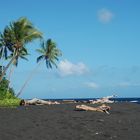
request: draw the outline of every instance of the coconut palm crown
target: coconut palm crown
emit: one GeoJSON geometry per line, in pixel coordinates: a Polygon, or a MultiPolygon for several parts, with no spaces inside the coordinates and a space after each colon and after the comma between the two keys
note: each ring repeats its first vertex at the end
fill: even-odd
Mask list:
{"type": "Polygon", "coordinates": [[[41,48],[36,50],[38,51],[37,52],[41,54],[38,58],[37,56],[37,63],[42,60],[45,60],[47,68],[52,68],[52,65],[56,66],[57,69],[57,66],[56,61],[60,60],[57,58],[62,55],[61,51],[57,48],[55,42],[54,42],[50,39],[49,39],[45,42],[43,41],[41,45],[41,48]]]}
{"type": "Polygon", "coordinates": [[[13,47],[16,49],[14,50],[18,50],[25,46],[27,43],[31,42],[36,39],[38,38],[42,38],[42,33],[37,30],[30,21],[26,18],[20,18],[18,21],[14,22],[11,23],[9,29],[10,27],[12,41],[13,47]]]}
{"type": "MultiPolygon", "coordinates": [[[[36,39],[41,38],[42,38],[42,33],[35,28],[34,26],[27,18],[23,17],[15,21],[10,23],[10,25],[5,28],[3,33],[0,34],[0,43],[1,48],[5,49],[6,51],[4,51],[5,54],[0,56],[4,57],[3,56],[7,57],[7,49],[8,50],[9,50],[14,54],[12,58],[5,68],[0,78],[0,83],[5,73],[9,67],[15,60],[20,54],[20,52],[26,49],[25,46],[27,43],[31,42],[36,39]],[[3,46],[5,47],[2,47],[3,46]]],[[[1,52],[3,52],[2,49],[1,52]]]]}

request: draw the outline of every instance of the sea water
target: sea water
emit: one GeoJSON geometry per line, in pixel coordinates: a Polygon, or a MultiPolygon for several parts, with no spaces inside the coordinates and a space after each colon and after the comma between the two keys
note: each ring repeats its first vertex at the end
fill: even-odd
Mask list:
{"type": "MultiPolygon", "coordinates": [[[[139,98],[135,97],[133,98],[110,98],[110,100],[112,100],[116,102],[129,102],[136,103],[140,104],[140,98],[138,97],[139,98]]],[[[49,99],[52,100],[60,101],[65,100],[72,100],[79,101],[83,101],[96,100],[100,98],[66,98],[64,99],[49,99]]]]}

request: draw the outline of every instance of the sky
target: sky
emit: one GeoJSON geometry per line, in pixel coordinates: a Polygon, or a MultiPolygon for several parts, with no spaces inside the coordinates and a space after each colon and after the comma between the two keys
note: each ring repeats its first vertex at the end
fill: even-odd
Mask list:
{"type": "MultiPolygon", "coordinates": [[[[119,97],[140,97],[140,29],[140,0],[13,0],[15,1],[7,0],[0,0],[1,5],[0,12],[0,31],[2,32],[6,25],[8,25],[11,21],[15,21],[21,17],[27,17],[34,25],[38,29],[42,32],[45,39],[46,40],[50,38],[56,42],[57,46],[62,52],[62,56],[57,64],[58,68],[56,70],[55,66],[52,70],[46,68],[45,63],[40,66],[27,85],[20,96],[22,98],[38,98],[47,99],[54,98],[52,99],[61,98],[93,98],[102,97],[115,94],[119,97]]],[[[26,46],[29,51],[28,61],[20,60],[17,68],[15,68],[12,76],[10,84],[14,89],[17,94],[28,77],[33,71],[37,65],[36,59],[39,55],[35,50],[40,47],[40,42],[37,40],[26,46]]],[[[8,76],[9,71],[7,73],[8,76]]]]}

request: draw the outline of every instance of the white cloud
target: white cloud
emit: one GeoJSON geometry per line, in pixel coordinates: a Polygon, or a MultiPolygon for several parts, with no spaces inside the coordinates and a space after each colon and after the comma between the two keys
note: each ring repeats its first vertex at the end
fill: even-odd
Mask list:
{"type": "Polygon", "coordinates": [[[109,23],[112,19],[114,16],[114,14],[110,11],[107,9],[102,9],[98,11],[98,19],[103,23],[109,23]]]}
{"type": "Polygon", "coordinates": [[[95,89],[99,88],[99,85],[94,82],[88,82],[84,84],[87,84],[85,85],[91,88],[95,89]]]}
{"type": "Polygon", "coordinates": [[[80,62],[76,64],[74,64],[71,62],[67,60],[62,60],[64,61],[60,61],[60,63],[58,65],[59,74],[62,76],[75,75],[80,75],[84,74],[88,72],[88,68],[87,67],[84,63],[80,62]]]}

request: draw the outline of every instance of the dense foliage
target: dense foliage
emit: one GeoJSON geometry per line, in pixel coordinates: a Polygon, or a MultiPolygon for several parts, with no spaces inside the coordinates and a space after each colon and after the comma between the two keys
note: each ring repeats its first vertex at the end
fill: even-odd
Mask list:
{"type": "MultiPolygon", "coordinates": [[[[15,98],[14,94],[14,90],[13,89],[9,87],[9,82],[6,78],[5,76],[2,81],[0,83],[0,100],[5,99],[15,98]]],[[[2,72],[2,67],[0,65],[0,76],[2,72]]]]}
{"type": "MultiPolygon", "coordinates": [[[[20,102],[20,99],[15,97],[15,94],[13,88],[9,87],[9,82],[6,78],[5,75],[3,79],[0,83],[0,106],[7,107],[19,106],[20,102]]],[[[0,65],[0,76],[2,72],[2,67],[0,65]]]]}
{"type": "Polygon", "coordinates": [[[14,98],[14,92],[12,88],[7,89],[9,88],[8,87],[9,82],[5,77],[0,84],[0,99],[9,98],[14,98]]]}

